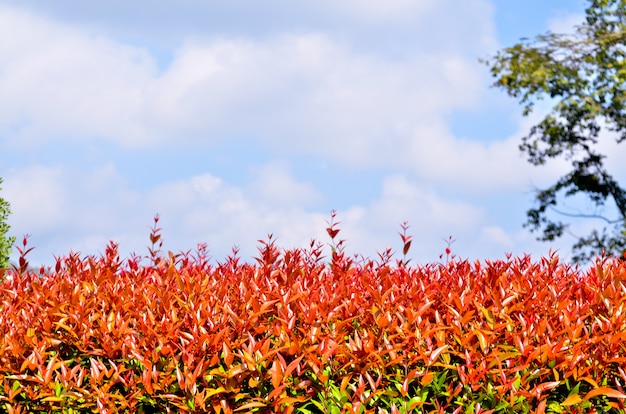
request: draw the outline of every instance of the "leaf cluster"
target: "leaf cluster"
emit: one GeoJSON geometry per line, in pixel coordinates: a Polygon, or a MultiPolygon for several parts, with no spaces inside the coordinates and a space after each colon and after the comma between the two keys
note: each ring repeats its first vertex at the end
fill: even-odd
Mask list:
{"type": "Polygon", "coordinates": [[[504,49],[487,62],[495,80],[494,85],[520,101],[524,115],[528,115],[539,101],[547,99],[553,108],[522,140],[520,149],[533,165],[543,165],[550,159],[561,157],[572,162],[572,170],[547,189],[537,191],[536,201],[538,206],[529,210],[527,225],[534,231],[542,231],[541,240],[552,240],[563,235],[568,230],[568,224],[553,221],[548,212],[563,213],[553,207],[576,194],[584,194],[594,206],[593,214],[568,214],[581,218],[602,218],[612,230],[612,234],[594,232],[588,237],[580,237],[574,248],[576,261],[587,260],[604,250],[609,254],[621,255],[625,246],[626,193],[603,163],[606,156],[599,151],[600,139],[607,139],[599,133],[604,129],[620,144],[626,139],[626,2],[622,0],[591,0],[587,8],[585,21],[571,34],[546,33],[504,49]],[[616,219],[608,219],[595,212],[605,207],[606,200],[611,200],[618,214],[616,219]]]}
{"type": "MultiPolygon", "coordinates": [[[[478,413],[579,412],[624,410],[626,346],[626,264],[602,259],[585,272],[560,263],[555,255],[534,262],[527,256],[500,261],[473,262],[457,259],[438,264],[408,266],[405,259],[392,264],[387,253],[378,261],[347,257],[335,239],[340,232],[334,220],[329,226],[334,249],[328,263],[321,245],[312,242],[309,249],[280,250],[271,238],[261,242],[255,264],[242,262],[235,254],[212,265],[202,244],[195,253],[162,253],[156,218],[148,256],[121,260],[116,243],[110,243],[101,257],[71,255],[58,259],[55,268],[32,273],[24,258],[0,286],[0,406],[8,413],[166,412],[397,413],[478,413]]],[[[409,237],[404,222],[402,236],[404,252],[409,237]]]]}

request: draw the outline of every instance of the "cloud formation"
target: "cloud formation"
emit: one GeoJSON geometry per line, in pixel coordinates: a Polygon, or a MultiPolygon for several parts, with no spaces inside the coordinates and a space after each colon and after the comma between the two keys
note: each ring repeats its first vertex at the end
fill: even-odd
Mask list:
{"type": "MultiPolygon", "coordinates": [[[[479,237],[485,248],[475,254],[498,254],[510,248],[524,249],[535,246],[514,233],[476,199],[506,191],[526,191],[530,179],[542,183],[561,172],[559,165],[537,172],[517,155],[517,143],[529,120],[517,120],[520,129],[511,136],[492,141],[461,137],[450,128],[450,118],[459,110],[484,111],[495,105],[490,99],[486,70],[476,60],[496,47],[492,5],[486,1],[420,1],[364,2],[304,2],[302,7],[268,2],[286,24],[253,26],[236,19],[201,25],[198,16],[207,16],[207,2],[183,2],[167,19],[161,4],[134,3],[119,20],[122,2],[98,3],[90,10],[73,1],[62,1],[54,8],[38,0],[27,6],[0,6],[0,36],[15,40],[0,44],[0,144],[16,156],[4,159],[6,197],[14,206],[11,222],[16,233],[32,233],[38,261],[48,262],[50,252],[61,255],[72,249],[92,253],[102,250],[108,239],[118,240],[126,251],[143,251],[153,214],[161,213],[164,235],[173,250],[193,248],[195,242],[207,242],[219,258],[237,243],[247,255],[253,255],[257,240],[273,232],[284,246],[305,246],[311,238],[324,239],[329,206],[341,205],[339,213],[350,248],[370,255],[397,241],[398,224],[407,219],[419,235],[414,242],[415,255],[431,261],[441,249],[438,239],[452,233],[459,240],[479,237]],[[323,168],[303,173],[296,163],[304,157],[330,169],[378,177],[375,184],[355,179],[354,188],[367,188],[368,195],[358,202],[343,198],[332,176],[322,176],[323,168]],[[229,179],[212,164],[198,164],[194,173],[187,173],[187,158],[166,159],[174,151],[188,154],[188,160],[210,152],[229,169],[229,179]],[[139,153],[160,153],[162,162],[139,175],[139,153]],[[140,9],[139,4],[146,6],[147,16],[135,25],[128,22],[140,9]],[[251,159],[236,160],[251,144],[251,159]],[[267,159],[253,158],[258,147],[267,154],[267,159]],[[146,180],[153,169],[159,169],[158,179],[146,180]]],[[[243,1],[213,6],[214,16],[232,16],[242,11],[243,1]]],[[[252,16],[260,5],[248,4],[252,16]]]]}

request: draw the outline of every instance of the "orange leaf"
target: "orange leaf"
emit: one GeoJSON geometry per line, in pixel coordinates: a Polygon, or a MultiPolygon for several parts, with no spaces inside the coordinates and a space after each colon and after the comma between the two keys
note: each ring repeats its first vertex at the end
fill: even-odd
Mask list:
{"type": "Polygon", "coordinates": [[[421,378],[421,382],[420,380],[422,386],[426,386],[430,384],[432,381],[434,377],[434,375],[432,372],[428,372],[421,378]]]}
{"type": "Polygon", "coordinates": [[[416,317],[422,315],[425,311],[429,309],[433,302],[434,301],[428,301],[423,305],[422,305],[415,315],[416,317]]]}
{"type": "Polygon", "coordinates": [[[487,350],[488,346],[487,341],[483,333],[479,330],[474,330],[473,333],[475,334],[479,341],[479,345],[480,345],[482,351],[484,352],[487,350]]]}
{"type": "Polygon", "coordinates": [[[577,394],[575,394],[570,396],[559,405],[566,406],[574,405],[579,403],[584,400],[577,394]]]}
{"type": "Polygon", "coordinates": [[[257,388],[258,384],[260,383],[260,379],[259,378],[251,377],[250,379],[249,377],[248,383],[251,388],[257,388]]]}
{"type": "Polygon", "coordinates": [[[142,371],[142,380],[141,382],[148,394],[153,394],[154,391],[152,385],[152,379],[147,370],[142,371]]]}
{"type": "MultiPolygon", "coordinates": [[[[294,403],[301,403],[305,402],[308,398],[303,396],[295,397],[290,397],[284,396],[286,397],[281,397],[276,400],[276,402],[275,406],[279,405],[284,405],[288,404],[291,406],[284,409],[286,410],[288,408],[292,408],[294,403]]],[[[286,411],[283,413],[293,412],[293,408],[291,411],[286,411]]]]}
{"type": "Polygon", "coordinates": [[[381,315],[376,318],[376,322],[378,326],[382,328],[386,328],[388,326],[389,322],[385,315],[381,315]]]}
{"type": "Polygon", "coordinates": [[[268,311],[270,307],[280,301],[277,299],[273,300],[271,300],[264,303],[263,304],[260,308],[260,311],[254,314],[257,315],[261,315],[268,311]]]}
{"type": "Polygon", "coordinates": [[[241,411],[246,410],[251,408],[255,408],[266,407],[266,404],[261,402],[255,401],[257,402],[253,402],[247,403],[234,410],[235,411],[241,411]]]}
{"type": "Polygon", "coordinates": [[[228,346],[227,342],[223,342],[222,344],[222,348],[224,361],[227,366],[231,366],[233,362],[234,358],[234,356],[231,351],[229,346],[228,346]]]}
{"type": "Polygon", "coordinates": [[[228,370],[227,374],[227,378],[233,378],[242,373],[246,370],[245,369],[242,364],[241,364],[234,366],[228,370]]]}
{"type": "Polygon", "coordinates": [[[63,402],[65,401],[64,398],[60,397],[53,396],[49,396],[42,399],[40,400],[43,402],[63,402]]]}
{"type": "Polygon", "coordinates": [[[535,387],[535,391],[540,394],[541,393],[548,390],[552,389],[558,386],[562,382],[558,381],[553,381],[549,382],[545,382],[540,384],[535,387]]]}
{"type": "Polygon", "coordinates": [[[285,390],[286,386],[287,385],[283,384],[281,385],[270,392],[267,398],[267,400],[271,400],[275,398],[285,394],[285,390]]]}
{"type": "Polygon", "coordinates": [[[402,397],[405,397],[408,393],[409,380],[408,377],[404,379],[402,386],[400,390],[402,397]]]}
{"type": "Polygon", "coordinates": [[[599,386],[596,381],[589,377],[582,377],[578,379],[581,380],[583,380],[587,382],[593,386],[595,388],[599,388],[599,386]]]}
{"type": "Polygon", "coordinates": [[[350,376],[352,375],[347,375],[342,378],[342,379],[340,387],[340,391],[343,393],[346,389],[352,377],[350,376]]]}
{"type": "Polygon", "coordinates": [[[412,410],[422,405],[426,404],[426,402],[424,401],[416,401],[412,403],[408,406],[409,410],[412,410]]]}
{"type": "Polygon", "coordinates": [[[608,396],[606,397],[613,398],[626,399],[626,394],[614,389],[607,387],[600,387],[590,391],[585,397],[584,400],[587,400],[596,396],[603,395],[608,396]]]}
{"type": "Polygon", "coordinates": [[[409,384],[415,377],[418,373],[417,369],[413,369],[415,370],[410,371],[403,381],[403,384],[400,391],[402,396],[405,397],[408,393],[408,388],[409,384]]]}
{"type": "Polygon", "coordinates": [[[537,407],[536,414],[544,414],[547,403],[547,399],[543,399],[538,405],[537,407]]]}
{"type": "Polygon", "coordinates": [[[277,361],[273,361],[271,368],[267,371],[270,373],[271,377],[272,386],[275,388],[279,387],[280,384],[283,378],[282,374],[282,370],[280,369],[278,364],[277,361]]]}
{"type": "Polygon", "coordinates": [[[436,360],[443,351],[449,347],[449,345],[444,345],[434,350],[429,357],[429,361],[428,365],[430,365],[436,361],[436,360]]]}
{"type": "Polygon", "coordinates": [[[294,360],[293,360],[285,370],[284,375],[284,377],[287,377],[291,375],[291,374],[298,366],[303,357],[304,356],[301,356],[294,360]]]}

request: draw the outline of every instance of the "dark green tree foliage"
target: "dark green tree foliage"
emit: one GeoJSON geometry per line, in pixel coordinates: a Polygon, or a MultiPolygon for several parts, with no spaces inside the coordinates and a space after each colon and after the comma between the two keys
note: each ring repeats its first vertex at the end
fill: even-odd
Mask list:
{"type": "MultiPolygon", "coordinates": [[[[7,201],[0,197],[0,269],[8,268],[9,262],[9,257],[13,243],[15,242],[15,237],[9,237],[8,234],[10,227],[7,221],[8,217],[11,212],[10,205],[7,201]]],[[[0,178],[0,185],[4,181],[0,178]]]]}
{"type": "Polygon", "coordinates": [[[591,0],[585,12],[585,19],[572,34],[557,34],[549,32],[530,40],[521,38],[520,43],[500,51],[491,59],[486,61],[495,80],[494,86],[505,90],[522,104],[524,115],[528,115],[537,101],[546,98],[555,103],[550,112],[523,138],[520,149],[533,165],[544,165],[550,158],[564,157],[572,166],[572,170],[548,188],[537,190],[535,207],[528,210],[525,226],[540,233],[539,240],[551,241],[567,232],[570,224],[553,218],[597,219],[601,225],[586,236],[576,236],[578,240],[573,247],[575,261],[580,262],[602,253],[621,255],[626,248],[626,192],[604,165],[605,155],[598,151],[599,139],[614,139],[621,144],[626,138],[626,0],[591,0]],[[584,196],[591,202],[589,211],[572,214],[557,208],[557,204],[564,205],[565,197],[584,196]],[[615,207],[615,217],[607,217],[605,212],[608,206],[615,207]]]}

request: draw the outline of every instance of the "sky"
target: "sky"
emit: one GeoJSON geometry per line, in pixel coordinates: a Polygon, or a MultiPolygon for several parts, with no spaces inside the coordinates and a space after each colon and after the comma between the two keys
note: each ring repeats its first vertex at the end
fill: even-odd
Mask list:
{"type": "Polygon", "coordinates": [[[406,221],[414,241],[408,256],[417,263],[437,262],[452,236],[452,253],[471,260],[502,259],[508,254],[546,256],[552,248],[566,261],[575,238],[569,236],[551,244],[541,243],[522,225],[533,202],[534,189],[548,186],[569,169],[563,160],[538,168],[528,163],[517,147],[539,115],[522,118],[520,105],[501,91],[492,88],[488,67],[478,61],[523,38],[550,31],[566,31],[583,18],[584,0],[350,0],[336,1],[234,0],[209,2],[202,0],[92,0],[0,0],[0,115],[0,175],[4,180],[1,196],[11,203],[11,233],[19,238],[29,234],[30,263],[48,265],[71,252],[100,256],[110,240],[119,243],[121,256],[146,255],[153,218],[159,214],[165,250],[186,252],[205,242],[212,258],[220,262],[237,246],[240,257],[253,261],[260,241],[272,234],[280,248],[308,247],[312,239],[329,244],[326,226],[334,209],[348,253],[374,258],[387,247],[401,252],[400,224],[406,221]]]}

